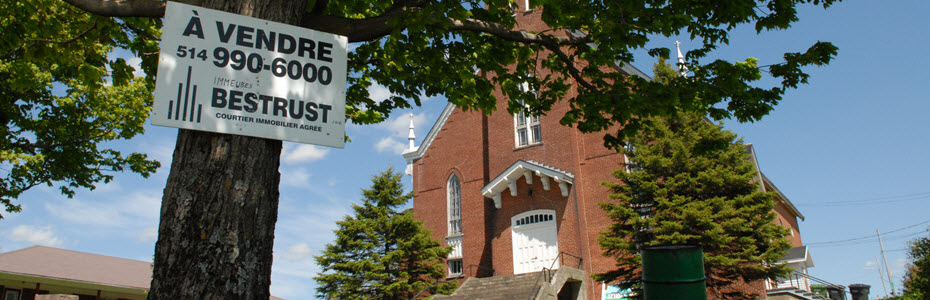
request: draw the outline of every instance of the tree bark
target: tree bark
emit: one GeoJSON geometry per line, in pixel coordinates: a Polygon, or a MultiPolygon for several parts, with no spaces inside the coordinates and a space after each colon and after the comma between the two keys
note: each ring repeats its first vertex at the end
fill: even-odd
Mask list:
{"type": "MultiPolygon", "coordinates": [[[[162,204],[158,240],[156,244],[153,277],[148,299],[269,299],[273,243],[278,204],[280,175],[278,171],[282,141],[180,129],[162,204]]],[[[205,0],[191,4],[288,24],[297,24],[306,9],[307,1],[297,0],[280,1],[262,0],[205,0]]]]}
{"type": "Polygon", "coordinates": [[[149,299],[268,299],[275,223],[277,218],[280,150],[281,141],[180,129],[178,135],[174,158],[163,198],[158,240],[155,251],[155,265],[149,299]]]}

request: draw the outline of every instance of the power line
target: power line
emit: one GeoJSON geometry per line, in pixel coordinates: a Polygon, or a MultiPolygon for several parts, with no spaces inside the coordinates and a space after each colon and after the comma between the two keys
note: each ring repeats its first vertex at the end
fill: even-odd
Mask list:
{"type": "Polygon", "coordinates": [[[924,224],[930,223],[930,220],[928,220],[923,222],[908,226],[894,230],[886,232],[886,234],[897,232],[902,230],[911,228],[924,224]]]}
{"type": "MultiPolygon", "coordinates": [[[[840,242],[836,241],[829,242],[820,242],[823,243],[830,243],[828,244],[822,244],[818,245],[818,248],[842,247],[865,244],[870,244],[876,242],[877,235],[873,235],[865,239],[861,239],[850,241],[840,242]]],[[[890,241],[895,241],[912,237],[918,235],[928,233],[924,230],[923,230],[903,235],[894,236],[884,239],[890,241]]]]}
{"type": "Polygon", "coordinates": [[[908,238],[921,234],[928,232],[926,230],[922,230],[920,231],[919,231],[903,235],[895,236],[888,238],[888,240],[897,240],[905,238],[908,238]]]}
{"type": "MultiPolygon", "coordinates": [[[[852,245],[865,243],[870,242],[872,238],[877,238],[877,234],[871,234],[869,235],[847,239],[830,241],[820,242],[807,243],[807,245],[831,245],[835,244],[852,245]]],[[[925,224],[930,223],[930,219],[926,221],[893,230],[886,232],[886,234],[891,233],[897,232],[918,226],[925,224]]],[[[915,233],[903,237],[907,237],[921,233],[926,231],[923,231],[915,233]]]]}
{"type": "Polygon", "coordinates": [[[870,235],[860,237],[841,240],[830,241],[820,242],[807,243],[807,245],[814,245],[833,244],[847,242],[855,241],[859,241],[865,239],[869,239],[874,238],[876,237],[875,233],[870,235]]]}
{"type": "Polygon", "coordinates": [[[918,200],[926,199],[930,199],[930,192],[923,192],[919,193],[907,194],[902,195],[886,196],[873,198],[869,198],[857,200],[810,203],[797,203],[797,205],[804,206],[819,206],[824,207],[849,206],[883,204],[898,202],[918,200]]]}

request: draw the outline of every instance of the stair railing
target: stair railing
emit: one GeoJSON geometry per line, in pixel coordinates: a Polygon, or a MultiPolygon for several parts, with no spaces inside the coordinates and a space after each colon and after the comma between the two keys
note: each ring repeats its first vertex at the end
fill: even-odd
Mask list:
{"type": "MultiPolygon", "coordinates": [[[[786,279],[788,279],[788,288],[793,288],[797,290],[800,290],[813,293],[813,290],[810,285],[806,283],[802,283],[802,280],[807,279],[811,281],[816,283],[821,284],[827,287],[833,287],[843,291],[847,290],[845,286],[829,282],[820,278],[815,277],[796,270],[791,270],[791,272],[786,279]]],[[[773,289],[779,288],[779,283],[784,281],[780,281],[774,280],[770,282],[773,289]]]]}
{"type": "MultiPolygon", "coordinates": [[[[835,284],[814,276],[800,272],[796,270],[792,270],[792,273],[803,278],[807,278],[811,281],[821,284],[827,287],[833,287],[840,290],[840,291],[844,291],[842,296],[845,300],[845,294],[846,286],[835,284]]],[[[807,291],[813,293],[813,289],[809,285],[807,291]]],[[[829,298],[829,291],[828,296],[829,298]]]]}
{"type": "Polygon", "coordinates": [[[412,297],[410,300],[414,300],[418,298],[422,294],[430,288],[436,286],[441,282],[447,282],[460,280],[465,274],[469,274],[469,277],[475,277],[471,275],[472,270],[478,271],[482,269],[490,270],[492,277],[495,273],[495,270],[491,268],[484,266],[471,264],[464,270],[455,277],[454,278],[438,279],[433,282],[429,285],[424,288],[412,297]]]}
{"type": "Polygon", "coordinates": [[[560,252],[549,268],[543,268],[537,277],[536,281],[530,288],[530,292],[527,297],[527,300],[533,300],[539,291],[542,287],[540,284],[541,279],[545,278],[545,282],[551,282],[553,273],[554,274],[556,270],[554,265],[558,262],[560,266],[569,266],[561,262],[563,262],[565,256],[577,259],[578,263],[576,268],[584,270],[583,263],[583,258],[564,252],[560,252]]]}

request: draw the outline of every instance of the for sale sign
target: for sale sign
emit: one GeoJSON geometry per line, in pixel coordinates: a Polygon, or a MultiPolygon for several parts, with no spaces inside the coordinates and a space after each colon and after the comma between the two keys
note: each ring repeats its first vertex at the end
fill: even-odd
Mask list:
{"type": "Polygon", "coordinates": [[[157,77],[152,122],[156,125],[284,140],[335,147],[344,147],[347,43],[346,37],[169,1],[166,9],[157,77]]]}

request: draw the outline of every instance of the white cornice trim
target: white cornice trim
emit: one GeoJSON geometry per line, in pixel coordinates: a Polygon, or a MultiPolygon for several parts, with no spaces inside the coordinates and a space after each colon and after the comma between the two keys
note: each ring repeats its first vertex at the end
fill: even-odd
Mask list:
{"type": "Polygon", "coordinates": [[[509,189],[512,196],[517,196],[516,183],[522,176],[528,184],[531,184],[533,176],[538,176],[545,190],[550,190],[550,179],[558,184],[563,197],[568,197],[569,188],[568,185],[572,185],[574,178],[571,173],[534,161],[527,161],[519,160],[492,180],[484,187],[481,190],[482,195],[486,197],[494,200],[496,208],[501,208],[501,194],[505,189],[509,189]]]}
{"type": "Polygon", "coordinates": [[[416,149],[405,151],[402,155],[407,160],[408,164],[412,164],[416,160],[422,158],[429,147],[456,107],[453,103],[448,103],[431,129],[421,144],[416,149]]]}

